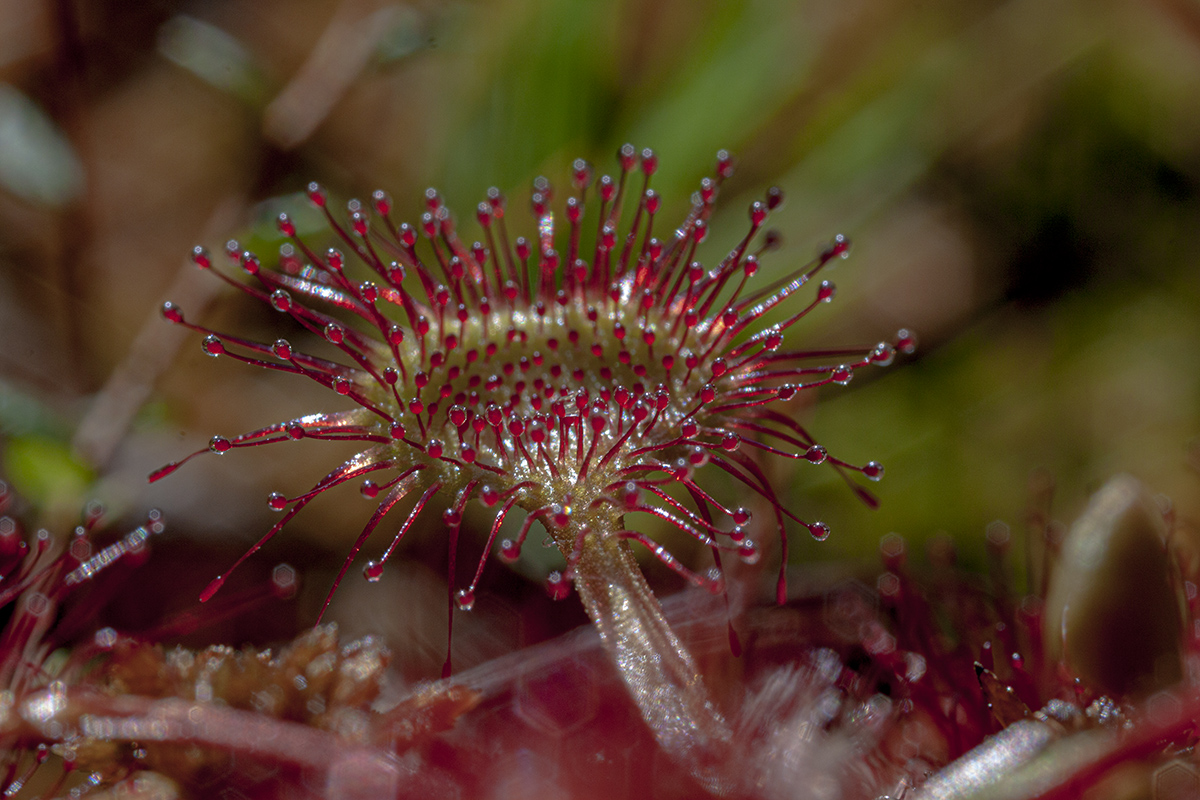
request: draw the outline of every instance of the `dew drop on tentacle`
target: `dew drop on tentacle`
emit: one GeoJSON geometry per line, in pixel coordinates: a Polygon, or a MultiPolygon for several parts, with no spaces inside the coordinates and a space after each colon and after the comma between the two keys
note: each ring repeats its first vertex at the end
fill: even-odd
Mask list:
{"type": "Polygon", "coordinates": [[[876,365],[886,367],[893,363],[896,351],[895,347],[885,342],[880,342],[873,349],[869,355],[870,362],[876,365]]]}
{"type": "Polygon", "coordinates": [[[194,246],[191,257],[193,262],[202,269],[211,269],[211,259],[207,249],[201,246],[194,246]]]}
{"type": "Polygon", "coordinates": [[[914,353],[917,347],[917,339],[915,334],[911,331],[907,329],[901,329],[896,333],[895,344],[896,350],[907,355],[914,353]]]}
{"type": "Polygon", "coordinates": [[[363,568],[363,574],[366,580],[370,582],[378,582],[382,577],[384,570],[384,562],[371,560],[363,568]]]}
{"type": "Polygon", "coordinates": [[[209,450],[214,453],[223,454],[229,451],[233,446],[230,440],[221,436],[215,436],[210,439],[209,446],[209,450]]]}
{"type": "Polygon", "coordinates": [[[469,589],[464,589],[457,592],[455,599],[457,608],[463,611],[469,611],[473,609],[475,602],[475,593],[469,589]]]}
{"type": "Polygon", "coordinates": [[[826,540],[830,534],[830,527],[825,523],[818,521],[807,525],[810,535],[818,542],[826,540]]]}
{"type": "Polygon", "coordinates": [[[570,581],[564,576],[562,572],[556,570],[548,574],[546,581],[546,588],[549,595],[553,600],[562,600],[566,598],[570,595],[571,588],[570,581]]]}
{"type": "Polygon", "coordinates": [[[500,543],[498,554],[500,559],[506,563],[514,563],[519,559],[520,553],[520,548],[517,543],[510,539],[505,538],[500,543]]]}
{"type": "Polygon", "coordinates": [[[273,492],[268,497],[268,507],[274,511],[283,511],[286,507],[288,503],[286,496],[277,492],[273,492]]]}

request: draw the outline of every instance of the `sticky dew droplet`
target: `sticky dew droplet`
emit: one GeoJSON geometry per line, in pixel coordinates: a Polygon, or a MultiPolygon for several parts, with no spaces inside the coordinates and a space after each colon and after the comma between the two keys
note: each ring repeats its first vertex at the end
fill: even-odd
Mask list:
{"type": "Polygon", "coordinates": [[[552,571],[547,577],[546,582],[546,588],[549,595],[553,600],[562,600],[569,596],[570,592],[570,584],[560,571],[552,571]]]}
{"type": "Polygon", "coordinates": [[[459,610],[465,611],[469,611],[473,609],[475,602],[475,595],[473,591],[469,589],[463,589],[456,593],[456,604],[459,610]]]}
{"type": "Polygon", "coordinates": [[[514,563],[519,559],[520,553],[520,548],[513,540],[505,538],[500,543],[498,556],[504,563],[514,563]]]}
{"type": "Polygon", "coordinates": [[[363,569],[363,573],[366,580],[373,583],[378,582],[382,577],[384,570],[384,562],[371,560],[367,562],[363,569]]]}

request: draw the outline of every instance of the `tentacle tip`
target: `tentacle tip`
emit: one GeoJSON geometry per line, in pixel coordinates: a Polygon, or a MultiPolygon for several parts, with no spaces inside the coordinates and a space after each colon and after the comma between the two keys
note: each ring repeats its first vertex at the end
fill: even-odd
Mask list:
{"type": "Polygon", "coordinates": [[[208,602],[222,587],[228,574],[219,576],[209,583],[200,595],[199,600],[202,603],[208,602]]]}
{"type": "Polygon", "coordinates": [[[172,462],[155,470],[148,475],[147,482],[154,483],[163,478],[173,473],[181,464],[181,462],[172,462]]]}

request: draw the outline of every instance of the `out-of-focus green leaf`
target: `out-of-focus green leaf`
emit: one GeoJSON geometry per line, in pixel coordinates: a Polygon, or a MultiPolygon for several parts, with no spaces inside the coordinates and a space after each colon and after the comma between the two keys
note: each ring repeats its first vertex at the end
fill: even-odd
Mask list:
{"type": "Polygon", "coordinates": [[[214,25],[186,15],[179,15],[167,21],[159,30],[158,51],[162,56],[218,89],[229,93],[245,103],[256,106],[263,102],[267,93],[264,77],[247,49],[234,37],[214,25]]]}
{"type": "Polygon", "coordinates": [[[669,148],[669,158],[664,158],[656,182],[667,195],[676,191],[686,197],[697,174],[710,172],[715,152],[723,147],[735,150],[804,85],[819,44],[806,34],[796,3],[779,0],[758,0],[751,2],[718,5],[707,20],[702,38],[684,52],[671,80],[659,90],[640,98],[614,133],[641,146],[669,148]]]}
{"type": "Polygon", "coordinates": [[[471,208],[486,181],[510,188],[539,170],[562,175],[576,151],[611,126],[612,85],[611,58],[619,21],[608,4],[592,2],[565,3],[532,0],[472,16],[470,32],[454,38],[469,69],[463,71],[459,88],[443,107],[449,135],[438,143],[444,147],[444,174],[429,176],[447,191],[451,206],[471,208]]]}
{"type": "Polygon", "coordinates": [[[428,45],[428,37],[423,27],[423,16],[410,6],[396,5],[389,8],[387,14],[382,16],[387,23],[387,27],[380,37],[375,53],[378,63],[385,65],[398,61],[420,50],[428,45]]]}
{"type": "Polygon", "coordinates": [[[63,515],[69,516],[82,508],[86,492],[94,477],[89,469],[74,457],[66,443],[45,436],[27,435],[14,437],[8,441],[4,450],[4,474],[18,493],[42,510],[43,514],[53,518],[63,515]]]}
{"type": "Polygon", "coordinates": [[[84,183],[83,168],[73,148],[63,133],[42,109],[27,97],[8,85],[0,84],[0,187],[24,199],[54,207],[64,206],[80,196],[84,183]]]}

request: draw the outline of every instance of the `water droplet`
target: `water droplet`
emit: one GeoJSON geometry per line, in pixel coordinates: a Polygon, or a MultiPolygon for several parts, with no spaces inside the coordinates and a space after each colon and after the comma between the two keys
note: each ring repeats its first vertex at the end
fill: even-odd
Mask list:
{"type": "Polygon", "coordinates": [[[827,451],[822,445],[811,445],[803,456],[811,463],[817,465],[824,463],[827,458],[827,451]]]}
{"type": "Polygon", "coordinates": [[[905,354],[912,354],[915,350],[917,346],[917,340],[915,334],[907,329],[902,329],[897,332],[895,340],[895,345],[896,349],[905,354]]]}
{"type": "Polygon", "coordinates": [[[95,644],[102,649],[110,649],[116,644],[118,637],[116,630],[110,627],[106,627],[96,631],[94,638],[95,644]]]}
{"type": "Polygon", "coordinates": [[[381,578],[383,574],[384,568],[383,562],[378,562],[373,560],[367,562],[363,569],[363,574],[367,581],[372,582],[378,582],[381,578]]]}
{"type": "Polygon", "coordinates": [[[547,591],[551,598],[555,600],[564,600],[570,593],[570,582],[564,577],[562,573],[556,570],[552,572],[547,576],[546,585],[547,591]]]}
{"type": "Polygon", "coordinates": [[[747,508],[739,507],[733,511],[732,517],[736,525],[742,526],[748,523],[752,519],[752,514],[747,508]]]}
{"type": "Polygon", "coordinates": [[[884,467],[878,461],[869,461],[862,469],[863,474],[870,479],[874,481],[880,480],[884,474],[884,467]]]}
{"type": "Polygon", "coordinates": [[[725,581],[724,577],[719,571],[714,568],[705,575],[702,580],[702,584],[712,595],[721,595],[725,590],[725,581]]]}
{"type": "Polygon", "coordinates": [[[307,192],[310,202],[315,206],[319,208],[325,207],[327,200],[327,196],[323,187],[319,184],[315,182],[310,182],[307,186],[307,192]]]}
{"type": "Polygon", "coordinates": [[[767,208],[772,211],[781,206],[785,196],[783,191],[780,187],[772,186],[767,190],[766,199],[767,208]]]}
{"type": "Polygon", "coordinates": [[[830,534],[830,529],[828,525],[819,521],[807,525],[809,531],[815,541],[824,541],[830,534]]]}
{"type": "Polygon", "coordinates": [[[743,562],[749,565],[757,564],[761,557],[761,553],[753,541],[749,539],[744,539],[739,546],[739,553],[743,562]]]}
{"type": "Polygon", "coordinates": [[[326,255],[326,263],[329,269],[336,273],[341,273],[344,263],[344,256],[340,251],[335,248],[328,248],[326,255]]]}
{"type": "Polygon", "coordinates": [[[380,490],[379,486],[375,482],[368,479],[363,482],[360,488],[360,492],[363,497],[369,499],[375,498],[378,494],[380,490]]]}
{"type": "Polygon", "coordinates": [[[211,357],[217,357],[224,353],[225,349],[221,340],[216,335],[207,335],[203,341],[202,346],[204,352],[211,357]]]}
{"type": "Polygon", "coordinates": [[[888,366],[894,361],[895,353],[895,348],[891,345],[885,342],[880,342],[872,351],[870,355],[871,362],[879,366],[888,366]]]}
{"type": "Polygon", "coordinates": [[[475,602],[475,595],[473,591],[469,589],[459,590],[456,596],[456,604],[459,609],[465,611],[469,611],[473,609],[475,602]]]}
{"type": "Polygon", "coordinates": [[[274,492],[268,496],[268,507],[272,510],[277,511],[281,511],[286,508],[288,501],[286,497],[282,493],[274,492]]]}
{"type": "Polygon", "coordinates": [[[517,561],[520,555],[520,548],[513,540],[505,538],[500,543],[499,558],[506,563],[513,563],[517,561]]]}
{"type": "Polygon", "coordinates": [[[836,294],[836,286],[831,282],[827,280],[821,282],[818,292],[818,300],[822,302],[831,302],[836,294]]]}
{"type": "Polygon", "coordinates": [[[840,385],[846,385],[853,379],[853,369],[847,365],[840,365],[831,372],[831,380],[840,385]]]}
{"type": "Polygon", "coordinates": [[[210,451],[219,454],[223,454],[232,448],[232,443],[227,438],[219,436],[215,436],[210,439],[209,446],[210,451]]]}
{"type": "Polygon", "coordinates": [[[207,249],[201,246],[194,246],[192,253],[192,260],[197,266],[203,269],[207,269],[211,268],[211,259],[207,249]]]}
{"type": "Polygon", "coordinates": [[[489,485],[484,485],[480,490],[480,496],[481,500],[486,507],[492,507],[499,501],[499,492],[493,487],[489,485]]]}
{"type": "Polygon", "coordinates": [[[674,479],[683,482],[689,482],[693,476],[693,470],[688,460],[683,457],[675,459],[672,463],[671,475],[674,479]]]}
{"type": "Polygon", "coordinates": [[[838,234],[835,238],[833,243],[826,249],[822,255],[823,259],[828,260],[836,257],[847,258],[850,243],[844,235],[838,234]]]}
{"type": "Polygon", "coordinates": [[[759,227],[765,221],[767,214],[767,209],[765,204],[760,201],[754,201],[750,207],[749,213],[752,224],[755,228],[759,227]]]}

